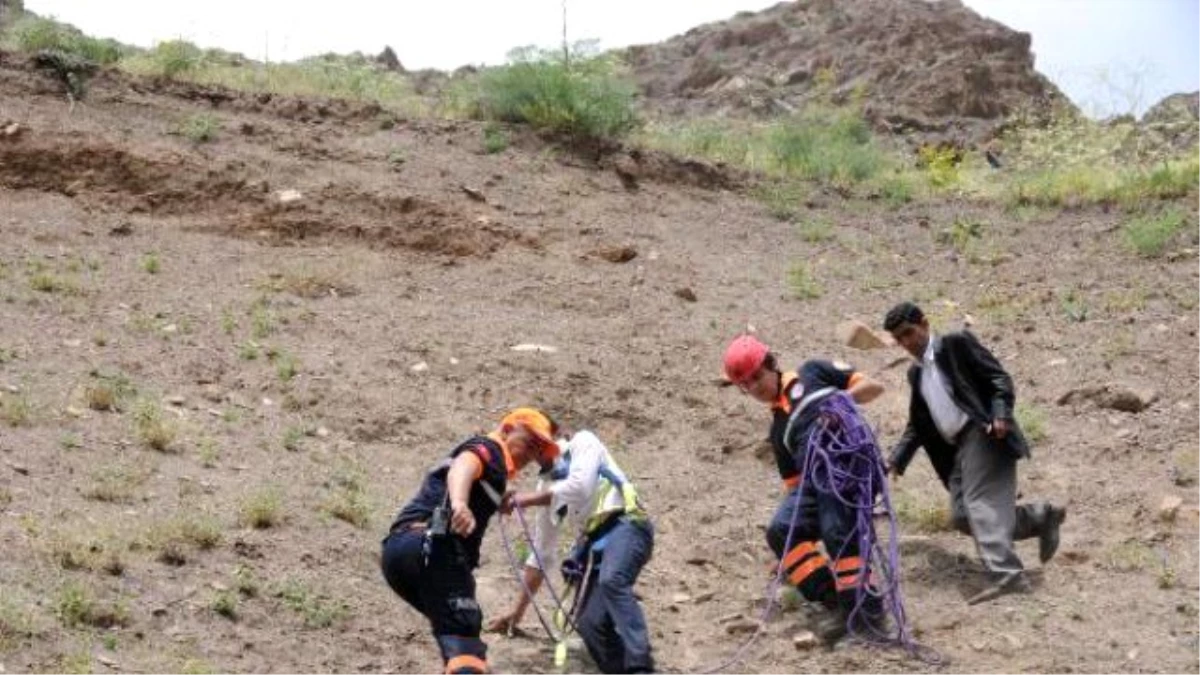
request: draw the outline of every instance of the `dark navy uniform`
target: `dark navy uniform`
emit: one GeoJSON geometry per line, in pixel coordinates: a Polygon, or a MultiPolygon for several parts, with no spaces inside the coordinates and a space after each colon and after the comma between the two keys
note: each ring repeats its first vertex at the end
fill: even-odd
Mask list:
{"type": "Polygon", "coordinates": [[[796,372],[783,375],[780,398],[772,407],[773,416],[770,437],[779,471],[787,492],[767,529],[768,544],[783,561],[784,573],[808,600],[821,603],[831,610],[852,604],[854,591],[861,573],[861,563],[856,539],[852,536],[856,515],[835,496],[822,494],[811,483],[800,486],[808,439],[814,429],[821,400],[839,390],[849,389],[862,378],[850,365],[822,360],[808,360],[796,372]],[[784,551],[794,516],[796,520],[790,550],[784,551]],[[817,545],[824,542],[826,552],[835,558],[834,566],[817,545]],[[796,409],[800,410],[788,433],[790,417],[796,409]]]}
{"type": "Polygon", "coordinates": [[[382,569],[389,586],[409,604],[428,618],[448,673],[481,673],[487,671],[485,643],[480,639],[482,615],[475,597],[475,582],[472,571],[478,564],[480,547],[489,521],[498,509],[497,497],[504,494],[512,462],[507,450],[498,439],[478,435],[462,443],[451,452],[448,458],[430,470],[414,498],[399,511],[382,546],[382,569]],[[465,452],[474,453],[482,465],[469,494],[468,504],[477,526],[470,536],[461,537],[451,532],[437,533],[434,512],[444,507],[445,521],[449,520],[447,477],[453,459],[465,452]]]}

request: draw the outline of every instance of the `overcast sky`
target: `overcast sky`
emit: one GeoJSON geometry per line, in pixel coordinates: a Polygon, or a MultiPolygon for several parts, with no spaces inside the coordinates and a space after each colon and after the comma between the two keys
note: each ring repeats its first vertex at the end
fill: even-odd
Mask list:
{"type": "MultiPolygon", "coordinates": [[[[164,0],[25,0],[27,9],[75,24],[86,32],[142,46],[179,37],[207,47],[222,47],[257,59],[288,60],[323,52],[378,51],[391,44],[406,67],[450,69],[469,63],[500,63],[511,47],[532,44],[551,46],[561,42],[563,0],[340,0],[333,2],[282,0],[206,0],[194,3],[164,0]]],[[[1099,114],[1144,108],[1171,92],[1200,90],[1200,18],[1197,0],[965,0],[966,4],[982,14],[1032,35],[1037,67],[1087,111],[1099,114]]],[[[603,49],[660,41],[701,23],[725,19],[742,10],[756,11],[776,4],[775,0],[567,0],[568,39],[598,38],[603,49]]]]}

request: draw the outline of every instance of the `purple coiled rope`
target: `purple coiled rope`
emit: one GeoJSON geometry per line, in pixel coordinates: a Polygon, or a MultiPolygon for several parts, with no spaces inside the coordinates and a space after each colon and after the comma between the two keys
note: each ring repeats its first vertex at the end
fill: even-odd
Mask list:
{"type": "Polygon", "coordinates": [[[835,561],[842,557],[850,541],[857,542],[862,569],[847,627],[851,633],[869,643],[881,645],[898,645],[914,656],[933,664],[942,663],[942,658],[937,652],[918,643],[913,639],[905,610],[900,575],[897,520],[892,508],[884,461],[873,431],[865,422],[848,393],[837,392],[818,402],[818,418],[806,445],[802,484],[806,484],[823,494],[833,496],[854,512],[854,527],[840,551],[831,553],[835,561]],[[876,599],[883,612],[891,618],[891,630],[879,630],[879,621],[856,621],[865,604],[876,599]],[[888,521],[888,539],[885,551],[876,534],[873,520],[877,501],[888,521]]]}

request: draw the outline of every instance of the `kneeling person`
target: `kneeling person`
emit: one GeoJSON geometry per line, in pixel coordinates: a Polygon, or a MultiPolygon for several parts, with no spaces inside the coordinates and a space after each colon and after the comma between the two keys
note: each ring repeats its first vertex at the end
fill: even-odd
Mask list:
{"type": "MultiPolygon", "coordinates": [[[[553,483],[546,489],[512,495],[501,510],[541,506],[536,528],[536,550],[531,552],[524,571],[525,583],[531,594],[540,589],[546,569],[553,569],[557,559],[559,526],[565,519],[580,538],[564,569],[581,574],[591,566],[591,579],[581,581],[586,591],[575,622],[588,652],[603,673],[652,673],[654,666],[646,621],[632,589],[642,569],[651,558],[654,540],[653,527],[637,499],[636,490],[596,434],[583,430],[564,443],[562,455],[552,473],[553,483]]],[[[531,600],[522,592],[512,612],[491,622],[490,630],[505,631],[519,623],[531,600]]]]}

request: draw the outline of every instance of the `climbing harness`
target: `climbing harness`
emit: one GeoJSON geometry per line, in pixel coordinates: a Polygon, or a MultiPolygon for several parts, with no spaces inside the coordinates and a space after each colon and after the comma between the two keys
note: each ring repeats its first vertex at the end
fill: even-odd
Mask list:
{"type": "MultiPolygon", "coordinates": [[[[500,519],[501,536],[511,569],[550,640],[555,642],[555,667],[565,668],[567,653],[567,640],[572,632],[578,632],[577,621],[579,613],[583,608],[596,559],[597,545],[608,535],[594,536],[602,527],[621,518],[637,521],[644,520],[646,515],[633,485],[604,461],[597,469],[598,476],[606,483],[597,491],[595,501],[597,509],[587,520],[572,555],[562,563],[566,588],[562,594],[556,591],[522,508],[514,507],[514,512],[538,567],[543,572],[543,585],[547,588],[553,607],[553,629],[546,619],[531,589],[525,581],[512,539],[506,527],[504,517],[500,519]],[[622,504],[619,510],[602,508],[611,489],[619,490],[622,504]],[[573,595],[568,609],[566,599],[573,590],[573,595]]],[[[570,454],[568,450],[550,472],[551,479],[562,480],[569,472],[570,454]]]]}

